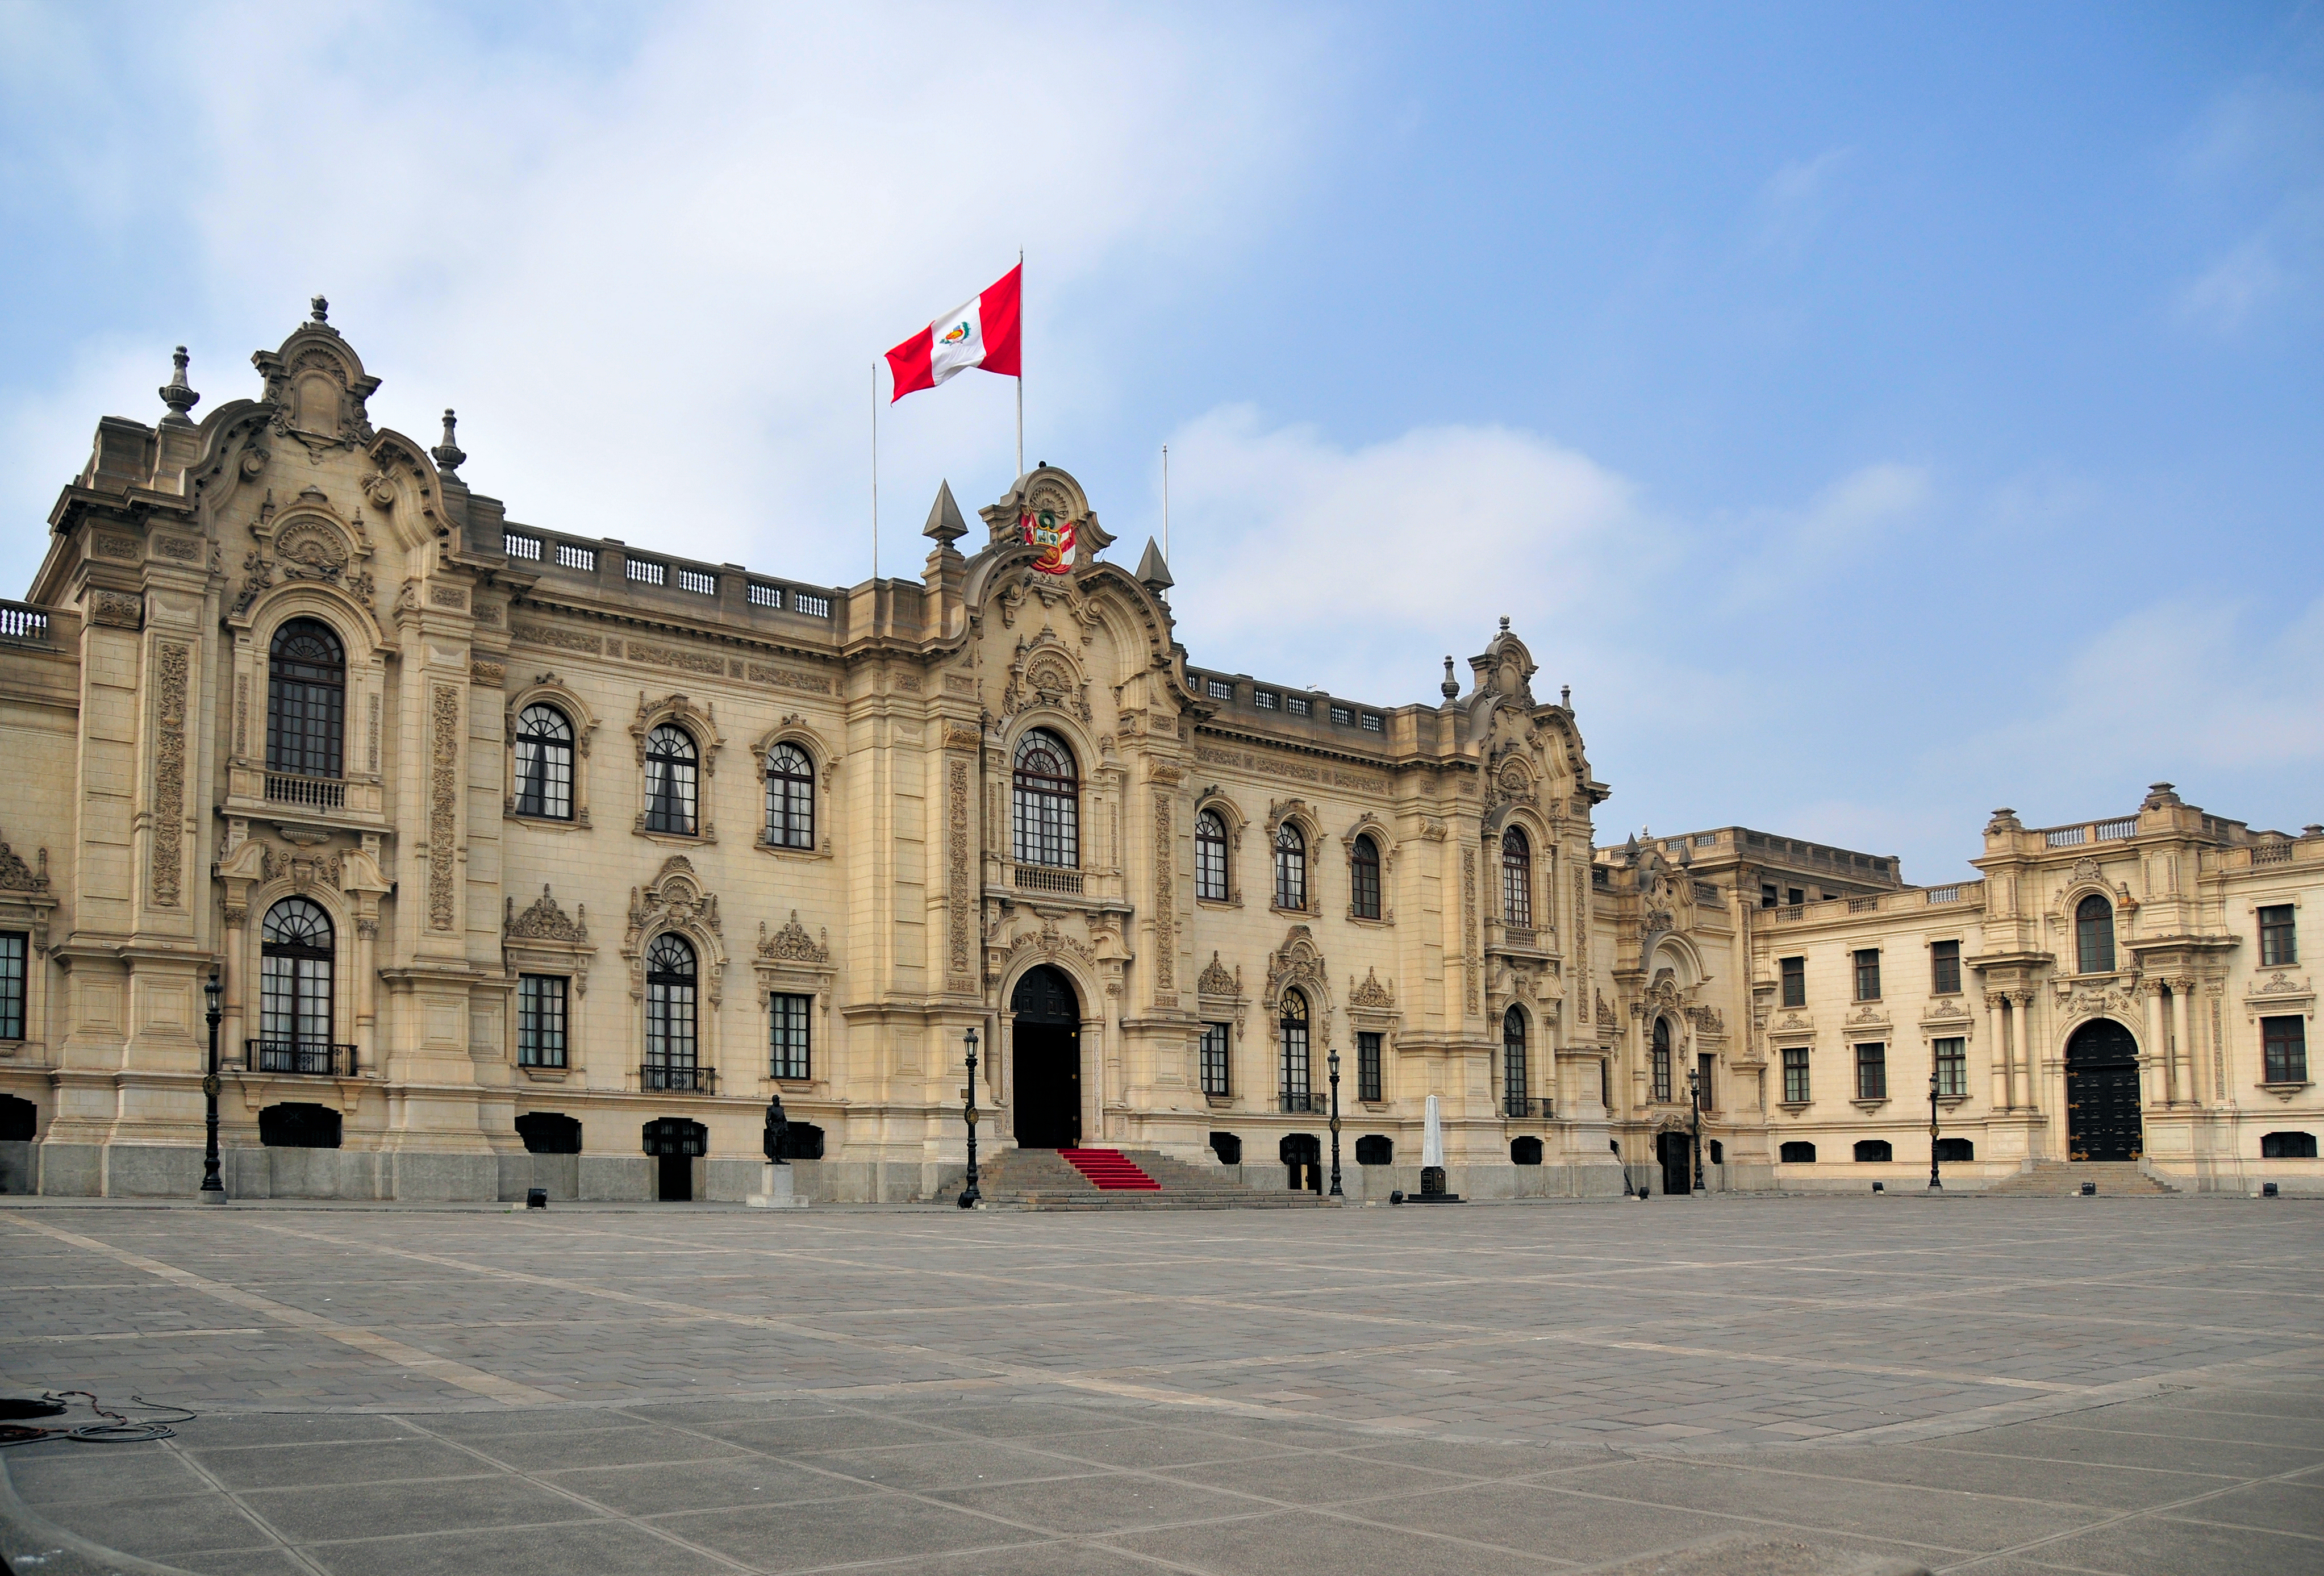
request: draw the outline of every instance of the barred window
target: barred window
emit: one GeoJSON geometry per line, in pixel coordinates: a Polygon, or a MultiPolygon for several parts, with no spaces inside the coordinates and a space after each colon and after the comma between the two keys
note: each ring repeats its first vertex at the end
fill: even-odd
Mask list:
{"type": "Polygon", "coordinates": [[[2291,904],[2259,908],[2258,915],[2261,967],[2292,966],[2297,963],[2295,909],[2291,904]]]}
{"type": "Polygon", "coordinates": [[[1014,759],[1014,841],[1017,863],[1078,869],[1078,787],[1073,753],[1064,740],[1049,730],[1029,730],[1017,744],[1014,759]]]}
{"type": "Polygon", "coordinates": [[[811,1076],[810,1036],[810,1009],[813,998],[807,994],[776,993],[770,996],[770,1078],[805,1081],[811,1076]]]}
{"type": "Polygon", "coordinates": [[[1286,820],[1278,828],[1275,842],[1274,865],[1275,878],[1275,908],[1301,911],[1306,905],[1306,861],[1305,838],[1299,827],[1286,820]]]}
{"type": "Polygon", "coordinates": [[[794,743],[778,742],[767,756],[765,786],[766,841],[770,846],[810,850],[815,846],[813,768],[806,752],[794,743]]]}
{"type": "Polygon", "coordinates": [[[2078,971],[2082,973],[2113,972],[2116,962],[2112,909],[2106,899],[2094,893],[2083,898],[2076,907],[2076,927],[2078,971]]]}
{"type": "Polygon", "coordinates": [[[26,1011],[28,976],[28,936],[26,933],[0,932],[0,1040],[22,1040],[26,1038],[26,1011]]]}
{"type": "Polygon", "coordinates": [[[1382,917],[1380,856],[1377,844],[1370,834],[1362,834],[1354,840],[1350,857],[1351,891],[1351,911],[1354,917],[1375,920],[1382,917]]]}
{"type": "Polygon", "coordinates": [[[574,731],[563,711],[545,702],[527,705],[519,714],[514,752],[517,815],[568,820],[573,818],[574,731]]]}
{"type": "Polygon", "coordinates": [[[1359,1031],[1356,1036],[1358,1057],[1358,1097],[1360,1101],[1379,1102],[1384,1100],[1383,1046],[1383,1034],[1376,1031],[1359,1031]]]}
{"type": "Polygon", "coordinates": [[[1957,940],[1933,942],[1931,949],[1932,967],[1932,992],[1940,995],[1958,994],[1961,991],[1960,943],[1957,940]]]}
{"type": "Polygon", "coordinates": [[[1532,888],[1529,843],[1522,829],[1512,825],[1506,830],[1500,843],[1503,881],[1503,917],[1506,924],[1521,928],[1532,927],[1532,888]]]}
{"type": "Polygon", "coordinates": [[[1200,1075],[1203,1092],[1208,1097],[1226,1097],[1231,1092],[1231,1026],[1223,1023],[1204,1023],[1200,1046],[1200,1075]]]}
{"type": "Polygon", "coordinates": [[[271,646],[266,770],[274,772],[333,779],[341,777],[346,667],[343,646],[329,627],[316,619],[301,618],[288,622],[276,632],[271,646]]]}
{"type": "Polygon", "coordinates": [[[1868,1043],[1856,1046],[1857,1099],[1864,1101],[1884,1100],[1887,1097],[1885,1044],[1868,1043]]]}
{"type": "Polygon", "coordinates": [[[1933,1041],[1934,1066],[1938,1095],[1941,1098],[1965,1098],[1968,1092],[1968,1076],[1966,1039],[1962,1037],[1946,1037],[1933,1041]]]}
{"type": "Polygon", "coordinates": [[[1787,1008],[1797,1008],[1805,1006],[1804,956],[1782,958],[1779,963],[1781,981],[1781,1006],[1787,1008]]]}
{"type": "Polygon", "coordinates": [[[1803,1046],[1785,1048],[1783,1052],[1783,1102],[1788,1104],[1803,1104],[1810,1101],[1809,1049],[1803,1046]]]}
{"type": "Polygon", "coordinates": [[[647,739],[647,801],[645,825],[648,832],[690,836],[696,832],[697,761],[694,738],[682,727],[664,723],[651,729],[647,739]]]}
{"type": "Polygon", "coordinates": [[[2307,1082],[2304,1037],[2304,1018],[2298,1015],[2263,1018],[2262,1031],[2265,1083],[2295,1083],[2307,1082]]]}
{"type": "Polygon", "coordinates": [[[561,976],[521,974],[518,999],[518,1059],[520,1065],[557,1068],[567,1066],[567,980],[561,976]]]}
{"type": "Polygon", "coordinates": [[[1310,1092],[1310,1067],[1309,1009],[1305,996],[1295,988],[1285,992],[1278,1026],[1280,1090],[1286,1099],[1305,1101],[1310,1092]]]}
{"type": "Polygon", "coordinates": [[[1230,901],[1228,834],[1222,818],[1215,810],[1206,809],[1198,814],[1194,826],[1196,897],[1205,901],[1230,901]]]}
{"type": "Polygon", "coordinates": [[[1295,695],[1285,696],[1286,708],[1291,714],[1305,716],[1312,714],[1312,702],[1307,697],[1295,695]]]}
{"type": "Polygon", "coordinates": [[[1330,719],[1333,723],[1340,725],[1353,725],[1355,719],[1355,714],[1352,708],[1338,705],[1332,705],[1329,709],[1330,719]]]}
{"type": "Polygon", "coordinates": [[[649,1086],[691,1088],[691,1080],[666,1082],[653,1078],[653,1074],[693,1070],[696,1065],[696,1005],[697,974],[695,949],[682,937],[668,932],[655,937],[647,952],[648,1012],[645,1050],[649,1086]]]}
{"type": "Polygon", "coordinates": [[[1656,1018],[1651,1036],[1651,1078],[1652,1098],[1655,1102],[1669,1102],[1673,1100],[1672,1034],[1669,1018],[1656,1018]]]}
{"type": "Polygon", "coordinates": [[[1279,707],[1279,696],[1277,693],[1265,690],[1254,691],[1254,704],[1260,709],[1274,710],[1279,707]]]}
{"type": "Polygon", "coordinates": [[[1220,700],[1231,700],[1234,687],[1230,681],[1217,678],[1208,678],[1206,682],[1206,693],[1210,698],[1220,700]]]}

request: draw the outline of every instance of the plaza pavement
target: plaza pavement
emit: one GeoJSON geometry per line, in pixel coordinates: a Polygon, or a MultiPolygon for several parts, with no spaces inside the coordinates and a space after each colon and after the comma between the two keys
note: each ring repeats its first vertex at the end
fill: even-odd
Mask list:
{"type": "Polygon", "coordinates": [[[1049,1572],[1415,1573],[1554,1571],[1741,1535],[1983,1575],[2324,1571],[2324,1209],[2246,1199],[1942,1199],[1870,1196],[1113,1215],[559,1205],[547,1212],[237,1205],[225,1210],[0,1199],[0,1392],[85,1388],[120,1406],[134,1394],[200,1413],[161,1444],[40,1443],[0,1452],[18,1504],[12,1550],[72,1538],[208,1576],[906,1571],[987,1576],[1049,1572]]]}

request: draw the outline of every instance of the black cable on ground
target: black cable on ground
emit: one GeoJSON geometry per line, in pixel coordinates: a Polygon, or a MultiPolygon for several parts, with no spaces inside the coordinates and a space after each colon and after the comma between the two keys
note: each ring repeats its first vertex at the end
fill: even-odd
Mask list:
{"type": "Polygon", "coordinates": [[[81,1442],[109,1443],[147,1442],[176,1437],[171,1424],[184,1424],[198,1415],[194,1411],[170,1404],[152,1403],[133,1393],[132,1404],[148,1410],[182,1414],[164,1421],[152,1418],[135,1419],[104,1406],[94,1393],[78,1389],[43,1393],[42,1406],[26,1403],[17,1415],[58,1415],[66,1410],[68,1396],[85,1398],[90,1410],[106,1421],[71,1427],[42,1426],[26,1423],[0,1423],[0,1448],[50,1439],[65,1439],[81,1442]]]}

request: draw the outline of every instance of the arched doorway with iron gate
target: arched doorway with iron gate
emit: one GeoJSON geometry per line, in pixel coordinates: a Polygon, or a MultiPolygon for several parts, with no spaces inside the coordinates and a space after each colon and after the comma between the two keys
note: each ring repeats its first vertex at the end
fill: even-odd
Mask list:
{"type": "Polygon", "coordinates": [[[2083,1023],[2069,1038],[2066,1048],[2066,1093],[2069,1158],[2077,1161],[2119,1161],[2138,1159],[2144,1151],[2137,1044],[2130,1030],[2116,1020],[2100,1018],[2083,1023]]]}
{"type": "Polygon", "coordinates": [[[1016,1143],[1023,1148],[1077,1148],[1082,1138],[1081,1010],[1078,993],[1061,970],[1043,963],[1029,970],[1018,982],[1011,994],[1012,1034],[1011,1092],[1016,1143]]]}
{"type": "Polygon", "coordinates": [[[657,1160],[657,1198],[662,1202],[690,1202],[694,1197],[694,1160],[706,1154],[707,1129],[699,1121],[672,1117],[646,1122],[641,1132],[644,1152],[657,1160]]]}

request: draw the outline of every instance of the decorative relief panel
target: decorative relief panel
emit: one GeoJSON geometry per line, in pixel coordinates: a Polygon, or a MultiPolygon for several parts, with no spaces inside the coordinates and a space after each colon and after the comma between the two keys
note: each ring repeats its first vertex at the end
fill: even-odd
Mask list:
{"type": "Polygon", "coordinates": [[[1389,791],[1390,784],[1385,776],[1262,752],[1197,743],[1192,751],[1196,761],[1230,767],[1321,786],[1333,786],[1380,795],[1389,791]]]}
{"type": "Polygon", "coordinates": [[[595,655],[601,652],[602,646],[598,637],[554,625],[535,623],[518,623],[512,626],[512,636],[520,641],[579,653],[595,655]]]}
{"type": "Polygon", "coordinates": [[[503,663],[475,659],[471,666],[472,684],[488,687],[503,687],[505,680],[505,669],[503,663]]]}
{"type": "Polygon", "coordinates": [[[798,910],[793,909],[787,924],[770,935],[767,932],[764,921],[761,922],[758,952],[761,958],[771,961],[824,966],[831,963],[827,928],[820,933],[820,938],[810,936],[799,921],[798,910]]]}
{"type": "Polygon", "coordinates": [[[466,612],[468,606],[468,594],[466,587],[453,585],[436,584],[429,586],[428,600],[431,605],[450,610],[466,612]]]}
{"type": "Polygon", "coordinates": [[[964,991],[974,989],[973,946],[976,895],[972,871],[969,761],[955,759],[947,763],[945,823],[948,989],[964,991]]]}
{"type": "Polygon", "coordinates": [[[428,839],[429,921],[431,929],[451,931],[455,915],[455,843],[457,826],[457,772],[460,730],[460,693],[449,685],[432,686],[430,711],[431,746],[428,839]]]}
{"type": "Polygon", "coordinates": [[[833,687],[827,677],[760,663],[752,663],[749,668],[749,677],[752,681],[807,693],[830,694],[833,687]]]}
{"type": "Polygon", "coordinates": [[[515,940],[547,940],[582,945],[588,941],[586,921],[586,905],[577,905],[575,916],[567,917],[553,898],[549,885],[545,883],[540,899],[520,914],[516,911],[513,895],[507,899],[508,914],[504,925],[504,937],[515,940]]]}
{"type": "Polygon", "coordinates": [[[627,647],[627,654],[630,659],[707,676],[723,677],[726,674],[724,658],[715,654],[705,654],[631,640],[627,647]]]}
{"type": "Polygon", "coordinates": [[[381,769],[382,726],[382,697],[374,693],[368,699],[367,733],[369,771],[376,774],[381,769]]]}
{"type": "Polygon", "coordinates": [[[135,561],[142,556],[138,540],[129,537],[100,533],[95,539],[92,549],[98,556],[127,561],[135,561]]]}
{"type": "Polygon", "coordinates": [[[1396,1003],[1392,987],[1378,980],[1376,968],[1370,968],[1362,982],[1352,982],[1348,1003],[1352,1010],[1394,1011],[1396,1003]]]}
{"type": "Polygon", "coordinates": [[[139,594],[106,591],[97,591],[91,595],[89,617],[95,624],[134,631],[142,628],[144,599],[139,594]]]}
{"type": "Polygon", "coordinates": [[[236,677],[233,743],[234,753],[238,759],[247,754],[246,743],[249,704],[249,679],[246,674],[236,677]]]}
{"type": "Polygon", "coordinates": [[[1168,794],[1157,792],[1155,797],[1154,829],[1155,849],[1155,906],[1156,980],[1157,991],[1175,994],[1176,910],[1173,876],[1175,861],[1173,803],[1168,794]]]}
{"type": "Polygon", "coordinates": [[[186,726],[191,650],[187,645],[164,641],[158,649],[156,758],[152,830],[152,895],[156,907],[177,908],[181,902],[184,850],[186,726]]]}
{"type": "Polygon", "coordinates": [[[1480,982],[1476,963],[1479,931],[1478,912],[1479,898],[1476,850],[1465,846],[1462,850],[1462,913],[1463,931],[1462,945],[1468,1013],[1475,1015],[1482,1011],[1480,982]]]}

